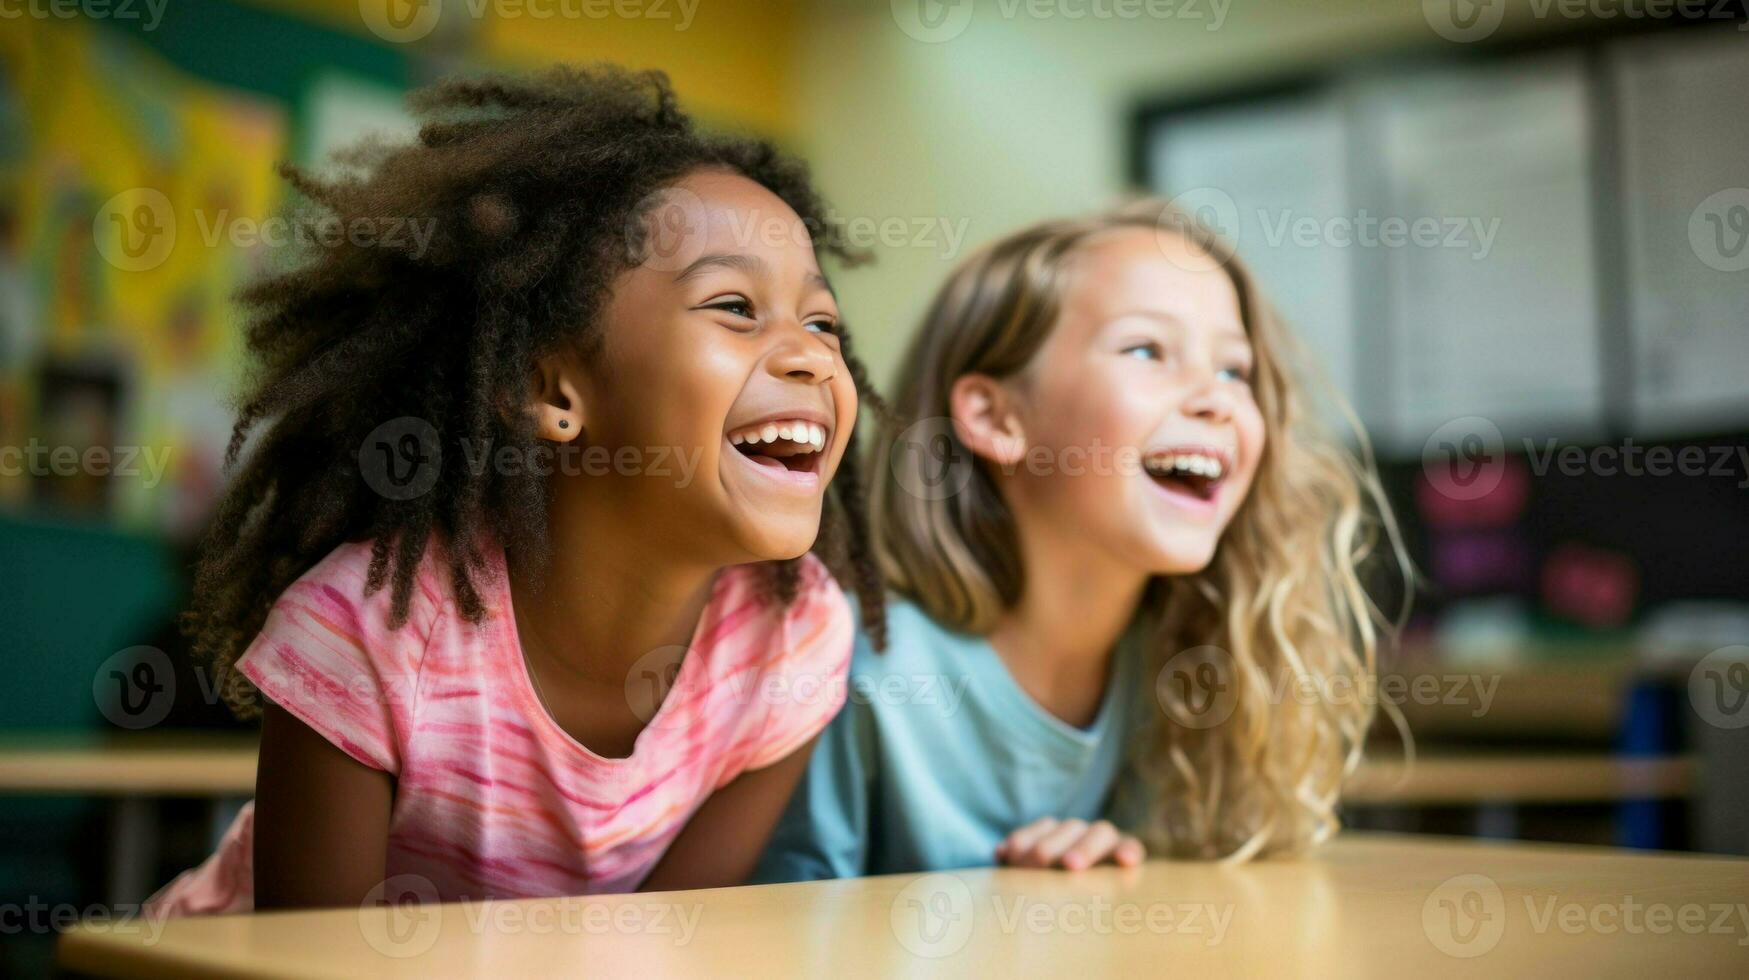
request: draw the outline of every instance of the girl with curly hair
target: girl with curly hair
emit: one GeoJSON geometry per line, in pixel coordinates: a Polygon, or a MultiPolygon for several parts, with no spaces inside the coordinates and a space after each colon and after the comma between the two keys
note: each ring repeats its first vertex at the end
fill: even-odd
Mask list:
{"type": "Polygon", "coordinates": [[[1373,673],[1381,619],[1362,588],[1359,567],[1376,542],[1396,539],[1373,472],[1318,423],[1297,348],[1228,244],[1163,202],[1143,201],[1087,218],[1047,222],[1006,236],[967,260],[941,288],[904,362],[892,419],[875,444],[873,504],[881,563],[894,595],[886,612],[887,654],[860,644],[853,658],[850,702],[824,736],[755,878],[789,880],[1005,864],[1078,869],[1105,861],[1132,865],[1147,854],[1230,859],[1301,850],[1331,835],[1341,780],[1354,766],[1376,706],[1351,695],[1373,673]]]}
{"type": "Polygon", "coordinates": [[[856,258],[799,164],[760,141],[697,132],[660,74],[603,69],[446,81],[411,96],[422,125],[412,144],[360,147],[333,173],[283,172],[316,208],[304,218],[312,255],[248,287],[249,347],[257,363],[232,440],[231,461],[243,456],[205,547],[186,625],[236,709],[263,716],[257,793],[210,860],[171,883],[152,902],[160,914],[339,905],[409,897],[461,900],[735,884],[745,876],[804,766],[814,737],[842,703],[853,617],[828,561],[878,620],[880,584],[869,546],[853,433],[863,375],[818,257],[856,258]]]}

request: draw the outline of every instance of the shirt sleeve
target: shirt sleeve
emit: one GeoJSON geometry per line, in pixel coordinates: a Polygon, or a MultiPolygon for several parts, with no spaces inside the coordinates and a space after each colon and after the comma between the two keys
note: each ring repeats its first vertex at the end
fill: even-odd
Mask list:
{"type": "Polygon", "coordinates": [[[855,627],[845,594],[818,559],[808,555],[798,592],[784,611],[778,652],[763,682],[767,702],[759,742],[745,768],[753,771],[781,761],[821,732],[844,705],[855,627]]]}
{"type": "Polygon", "coordinates": [[[771,883],[861,876],[867,873],[872,774],[878,771],[878,747],[867,705],[851,702],[828,726],[814,749],[807,768],[748,882],[771,883]]]}
{"type": "Polygon", "coordinates": [[[363,594],[370,560],[370,544],[344,544],[289,587],[273,605],[262,629],[239,660],[238,667],[268,698],[362,764],[394,774],[400,772],[400,745],[411,730],[420,668],[435,606],[426,581],[416,581],[408,621],[398,629],[390,627],[390,587],[367,597],[363,594]]]}

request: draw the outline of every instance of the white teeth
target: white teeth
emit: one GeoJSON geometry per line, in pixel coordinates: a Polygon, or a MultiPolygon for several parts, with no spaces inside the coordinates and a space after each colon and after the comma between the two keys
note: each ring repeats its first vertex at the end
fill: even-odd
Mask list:
{"type": "Polygon", "coordinates": [[[1220,479],[1224,474],[1225,466],[1219,458],[1209,455],[1197,453],[1173,454],[1159,453],[1148,457],[1149,469],[1162,473],[1183,472],[1209,479],[1220,479]]]}
{"type": "Polygon", "coordinates": [[[806,421],[797,420],[769,424],[730,433],[731,445],[756,445],[762,442],[773,442],[779,439],[810,445],[818,449],[823,448],[825,443],[825,431],[823,427],[806,421]]]}

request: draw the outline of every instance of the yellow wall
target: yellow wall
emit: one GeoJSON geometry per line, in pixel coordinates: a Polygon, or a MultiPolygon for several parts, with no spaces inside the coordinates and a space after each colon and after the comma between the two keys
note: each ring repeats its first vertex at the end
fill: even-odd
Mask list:
{"type": "MultiPolygon", "coordinates": [[[[507,67],[537,67],[557,62],[582,63],[606,60],[632,68],[660,68],[668,73],[688,110],[711,122],[749,126],[786,141],[795,136],[793,68],[800,9],[797,0],[422,0],[441,3],[440,25],[459,39],[469,59],[500,63],[507,67]],[[621,9],[648,12],[652,17],[590,16],[613,9],[614,2],[628,4],[621,9]],[[531,11],[575,10],[577,16],[531,16],[531,11]],[[485,14],[476,20],[471,14],[476,8],[485,14]]],[[[410,0],[247,0],[361,36],[371,36],[361,15],[361,3],[406,3],[410,0]]],[[[430,46],[435,33],[416,43],[430,46]]]]}

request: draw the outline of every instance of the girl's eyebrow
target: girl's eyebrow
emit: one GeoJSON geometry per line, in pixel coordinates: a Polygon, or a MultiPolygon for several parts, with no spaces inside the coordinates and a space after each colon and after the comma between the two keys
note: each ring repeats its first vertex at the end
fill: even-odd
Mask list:
{"type": "MultiPolygon", "coordinates": [[[[1187,326],[1186,321],[1171,312],[1155,309],[1136,308],[1118,312],[1109,317],[1106,322],[1113,323],[1127,318],[1138,317],[1152,320],[1171,327],[1182,329],[1187,326]]],[[[1250,339],[1243,327],[1223,321],[1216,328],[1222,339],[1241,343],[1250,347],[1250,339]]]]}
{"type": "Polygon", "coordinates": [[[702,256],[690,264],[673,278],[677,284],[686,282],[713,268],[726,268],[743,272],[755,278],[763,278],[769,270],[766,264],[759,256],[736,253],[715,253],[702,256]]]}
{"type": "MultiPolygon", "coordinates": [[[[767,263],[759,256],[737,253],[715,253],[699,257],[674,277],[675,284],[685,283],[713,268],[726,268],[743,272],[754,278],[763,278],[770,272],[767,263]]],[[[824,275],[817,271],[810,274],[805,281],[806,286],[822,288],[836,299],[836,292],[824,275]]]]}

